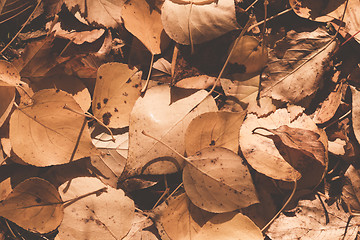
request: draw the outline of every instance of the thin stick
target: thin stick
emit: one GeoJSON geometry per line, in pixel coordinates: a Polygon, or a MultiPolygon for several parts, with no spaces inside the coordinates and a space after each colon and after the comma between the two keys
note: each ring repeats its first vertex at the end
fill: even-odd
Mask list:
{"type": "Polygon", "coordinates": [[[39,6],[41,4],[42,0],[39,0],[33,11],[25,22],[20,29],[12,39],[0,52],[1,55],[11,44],[17,37],[25,27],[28,22],[30,21],[31,17],[32,17],[39,6]]]}
{"type": "Polygon", "coordinates": [[[286,207],[293,197],[295,193],[297,186],[297,181],[295,178],[294,183],[294,187],[292,192],[288,199],[282,207],[272,219],[260,230],[263,232],[264,232],[278,216],[284,209],[286,207]]]}
{"type": "Polygon", "coordinates": [[[267,7],[269,3],[268,4],[268,0],[265,0],[264,3],[264,22],[262,31],[261,35],[261,39],[263,39],[262,52],[262,54],[264,54],[265,48],[265,33],[266,29],[267,13],[267,7]]]}
{"type": "Polygon", "coordinates": [[[62,55],[67,49],[73,41],[75,39],[71,39],[66,45],[60,53],[59,56],[63,56],[62,55]]]}
{"type": "Polygon", "coordinates": [[[146,82],[144,86],[141,91],[141,93],[144,93],[147,89],[149,83],[152,70],[154,61],[154,54],[152,54],[150,65],[150,66],[146,82]]]}
{"type": "Polygon", "coordinates": [[[12,16],[0,22],[0,24],[4,23],[16,17],[26,11],[32,7],[30,4],[29,6],[19,12],[12,16]]]}
{"type": "Polygon", "coordinates": [[[255,0],[249,7],[245,9],[245,13],[246,12],[255,5],[258,1],[259,0],[255,0]]]}
{"type": "Polygon", "coordinates": [[[288,12],[292,11],[292,8],[288,8],[290,9],[287,9],[270,17],[253,25],[248,28],[248,31],[250,31],[254,28],[266,22],[267,21],[271,20],[275,18],[288,12]]]}
{"type": "Polygon", "coordinates": [[[172,85],[174,80],[173,79],[173,76],[174,78],[176,64],[179,50],[178,45],[178,43],[176,43],[174,47],[173,56],[172,55],[171,69],[172,85]]]}

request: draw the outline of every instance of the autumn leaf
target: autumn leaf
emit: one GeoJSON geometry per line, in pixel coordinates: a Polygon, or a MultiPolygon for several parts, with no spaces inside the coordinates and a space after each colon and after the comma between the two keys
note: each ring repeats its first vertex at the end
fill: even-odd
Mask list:
{"type": "Polygon", "coordinates": [[[5,200],[0,203],[0,216],[4,217],[22,227],[32,232],[45,233],[55,230],[60,224],[64,215],[64,209],[62,200],[56,188],[48,182],[39,178],[30,178],[18,184],[5,200]]]}
{"type": "Polygon", "coordinates": [[[6,120],[13,106],[13,105],[15,98],[15,88],[10,86],[0,86],[0,128],[6,120]]]}
{"type": "Polygon", "coordinates": [[[360,142],[360,120],[359,116],[360,112],[360,103],[359,101],[360,93],[355,87],[351,86],[350,86],[352,94],[352,121],[353,125],[354,133],[358,142],[360,142]]]}
{"type": "Polygon", "coordinates": [[[15,86],[19,85],[20,81],[20,75],[18,71],[14,66],[12,63],[2,60],[0,60],[0,86],[15,86]]]}

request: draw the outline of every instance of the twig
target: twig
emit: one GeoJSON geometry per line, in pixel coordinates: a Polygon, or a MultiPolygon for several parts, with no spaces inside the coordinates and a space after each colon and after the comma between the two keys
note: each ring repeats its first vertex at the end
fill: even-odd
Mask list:
{"type": "Polygon", "coordinates": [[[267,21],[271,20],[279,16],[291,11],[292,9],[293,8],[288,8],[290,9],[287,9],[270,17],[253,25],[249,27],[248,31],[250,31],[254,28],[266,22],[267,21]]]}
{"type": "Polygon", "coordinates": [[[152,70],[154,61],[154,55],[152,52],[152,55],[150,65],[148,74],[146,82],[144,86],[141,91],[141,93],[144,93],[147,89],[149,83],[152,70]]]}

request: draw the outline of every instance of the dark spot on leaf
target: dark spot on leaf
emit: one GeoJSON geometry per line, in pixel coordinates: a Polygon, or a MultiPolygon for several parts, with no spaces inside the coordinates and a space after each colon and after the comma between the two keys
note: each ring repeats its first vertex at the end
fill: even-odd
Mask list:
{"type": "Polygon", "coordinates": [[[105,125],[109,125],[110,121],[110,119],[112,115],[112,114],[108,112],[104,114],[103,113],[102,120],[103,118],[103,122],[105,125]]]}
{"type": "Polygon", "coordinates": [[[118,112],[118,109],[116,108],[114,108],[114,112],[118,112]]]}
{"type": "Polygon", "coordinates": [[[215,145],[215,140],[211,140],[211,143],[208,145],[213,146],[215,145]]]}
{"type": "Polygon", "coordinates": [[[129,83],[133,80],[129,79],[125,82],[128,83],[129,83]]]}
{"type": "Polygon", "coordinates": [[[97,103],[97,109],[101,109],[101,103],[97,103]]]}
{"type": "Polygon", "coordinates": [[[108,102],[108,98],[104,98],[103,101],[104,105],[105,104],[108,102]]]}
{"type": "Polygon", "coordinates": [[[43,202],[42,201],[40,198],[36,198],[36,202],[39,203],[43,202]]]}
{"type": "Polygon", "coordinates": [[[58,89],[56,89],[56,93],[60,92],[60,90],[58,89]]]}
{"type": "Polygon", "coordinates": [[[137,84],[135,84],[134,87],[137,88],[140,86],[137,84]]]}
{"type": "Polygon", "coordinates": [[[102,76],[99,76],[99,79],[102,79],[102,76]]]}
{"type": "Polygon", "coordinates": [[[123,96],[128,96],[128,94],[129,93],[125,92],[124,91],[123,96]]]}

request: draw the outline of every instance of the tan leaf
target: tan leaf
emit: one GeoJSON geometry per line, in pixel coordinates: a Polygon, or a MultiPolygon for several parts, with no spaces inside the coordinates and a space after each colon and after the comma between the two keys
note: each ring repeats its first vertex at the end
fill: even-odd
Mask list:
{"type": "MultiPolygon", "coordinates": [[[[185,153],[185,132],[192,119],[205,112],[218,110],[214,100],[204,89],[187,96],[184,94],[182,99],[171,103],[171,88],[166,85],[152,87],[147,91],[144,97],[138,99],[135,104],[130,116],[129,137],[129,154],[125,168],[123,178],[141,173],[146,174],[162,174],[173,173],[182,168],[183,160],[177,154],[170,150],[161,143],[141,133],[144,131],[148,134],[161,140],[172,147],[177,151],[181,153],[185,153]]],[[[180,92],[176,88],[173,92],[180,92]]]]}
{"type": "MultiPolygon", "coordinates": [[[[205,89],[214,85],[216,81],[216,77],[212,77],[205,75],[199,75],[201,76],[190,77],[183,79],[179,81],[175,84],[176,87],[190,89],[205,89]]],[[[219,85],[220,81],[218,84],[219,85]]]]}
{"type": "Polygon", "coordinates": [[[149,217],[143,214],[136,212],[135,213],[135,214],[131,229],[128,233],[122,240],[144,240],[142,239],[151,240],[158,240],[158,237],[152,232],[146,229],[152,226],[154,224],[149,217]]]}
{"type": "Polygon", "coordinates": [[[44,89],[50,89],[52,88],[59,89],[68,93],[69,93],[80,106],[83,112],[87,112],[91,105],[91,97],[89,92],[85,85],[81,81],[80,79],[74,76],[57,74],[52,76],[42,78],[40,81],[31,83],[31,87],[34,92],[44,89]]]}
{"type": "Polygon", "coordinates": [[[255,128],[262,127],[268,129],[276,129],[284,125],[293,128],[299,128],[305,130],[312,131],[320,135],[320,133],[315,123],[307,115],[303,114],[299,115],[296,119],[291,119],[291,115],[288,110],[282,108],[264,118],[259,118],[252,114],[248,114],[246,119],[240,129],[240,144],[241,150],[249,164],[257,171],[271,178],[286,181],[292,181],[302,176],[298,184],[298,188],[314,187],[322,179],[325,168],[324,164],[312,159],[298,151],[288,151],[291,149],[282,147],[279,140],[270,136],[266,130],[260,129],[256,130],[256,134],[252,133],[255,128]]]}
{"type": "Polygon", "coordinates": [[[22,160],[29,164],[37,166],[47,166],[59,164],[68,163],[73,155],[73,160],[89,156],[97,153],[96,148],[92,145],[88,129],[86,126],[82,128],[85,123],[85,116],[81,115],[82,111],[80,107],[70,95],[60,90],[50,89],[46,89],[38,92],[33,96],[33,104],[29,106],[21,106],[15,110],[10,119],[10,138],[13,150],[22,160]],[[80,139],[78,139],[80,133],[82,133],[80,139]],[[75,153],[72,152],[76,149],[75,153]]]}
{"type": "Polygon", "coordinates": [[[13,190],[12,186],[11,185],[11,178],[9,177],[7,178],[1,182],[0,183],[0,201],[2,201],[7,198],[7,197],[13,190]]]}
{"type": "Polygon", "coordinates": [[[15,99],[15,88],[11,86],[0,86],[0,127],[2,126],[10,113],[15,99]]]}
{"type": "Polygon", "coordinates": [[[220,0],[215,3],[213,0],[201,5],[188,3],[189,4],[180,3],[176,1],[169,0],[165,0],[161,10],[161,17],[162,23],[166,32],[172,39],[181,44],[190,45],[191,43],[198,44],[211,40],[233,30],[238,29],[235,13],[235,5],[233,0],[220,0]]]}
{"type": "Polygon", "coordinates": [[[48,182],[39,178],[30,178],[17,185],[4,201],[0,202],[0,216],[4,217],[29,231],[41,233],[47,233],[56,229],[60,224],[63,218],[64,213],[64,209],[62,204],[62,200],[56,188],[48,182]]]}
{"type": "Polygon", "coordinates": [[[64,210],[64,218],[59,230],[59,237],[63,240],[71,239],[106,240],[122,239],[127,234],[131,227],[134,218],[135,210],[134,202],[130,198],[126,196],[123,190],[119,189],[107,188],[100,180],[95,178],[82,177],[73,179],[70,183],[68,182],[59,187],[59,191],[64,201],[73,199],[77,200],[69,202],[64,210]],[[64,191],[68,184],[70,185],[69,189],[65,192],[64,191]]]}
{"type": "Polygon", "coordinates": [[[246,111],[244,111],[240,113],[222,112],[211,112],[202,114],[195,118],[190,124],[186,131],[185,138],[185,149],[188,156],[194,155],[197,152],[207,147],[212,146],[227,148],[237,154],[238,148],[239,130],[244,118],[246,114],[246,111]]]}
{"type": "MultiPolygon", "coordinates": [[[[268,52],[266,47],[264,48],[260,45],[260,41],[252,36],[243,36],[234,47],[234,49],[229,59],[229,67],[241,68],[242,73],[255,73],[260,71],[265,66],[268,59],[268,52]]],[[[232,47],[229,48],[232,49],[232,47]]]]}
{"type": "MultiPolygon", "coordinates": [[[[359,6],[360,0],[331,0],[324,2],[319,1],[303,0],[288,0],[291,6],[296,14],[301,17],[320,22],[328,22],[332,21],[335,22],[341,20],[345,23],[345,31],[352,35],[356,34],[359,30],[360,26],[360,22],[358,13],[360,10],[359,6]],[[346,14],[344,16],[344,9],[346,14]],[[345,6],[347,6],[345,10],[345,6]]],[[[358,34],[353,37],[360,43],[360,37],[358,34]]]]}
{"type": "Polygon", "coordinates": [[[121,8],[124,4],[125,0],[63,0],[71,12],[79,11],[83,17],[85,17],[88,22],[93,25],[97,26],[101,26],[109,28],[117,28],[122,22],[121,16],[122,16],[121,8]]]}
{"type": "Polygon", "coordinates": [[[215,216],[206,223],[201,230],[193,239],[196,240],[221,239],[224,240],[231,240],[235,239],[240,240],[250,240],[248,239],[256,240],[260,240],[264,239],[263,235],[260,229],[247,217],[240,213],[223,213],[215,216]]]}
{"type": "MultiPolygon", "coordinates": [[[[168,205],[164,207],[160,205],[155,211],[157,221],[166,234],[170,239],[185,240],[191,239],[201,228],[214,214],[205,211],[193,205],[185,193],[184,193],[176,197],[170,198],[168,201],[168,205]]],[[[161,233],[162,231],[158,231],[161,233]]]]}
{"type": "Polygon", "coordinates": [[[92,109],[95,117],[102,120],[103,123],[109,127],[114,128],[121,128],[129,125],[129,116],[132,109],[141,92],[141,73],[134,75],[138,70],[136,68],[130,69],[127,64],[112,62],[114,63],[107,63],[100,66],[97,73],[97,78],[93,96],[93,100],[92,109]]]}
{"type": "Polygon", "coordinates": [[[15,68],[13,64],[4,60],[0,60],[0,86],[15,86],[19,85],[20,81],[20,75],[17,69],[18,68],[15,68]]]}
{"type": "Polygon", "coordinates": [[[287,37],[277,43],[277,47],[272,53],[272,57],[265,70],[264,76],[261,82],[261,86],[260,97],[268,96],[274,99],[292,103],[296,103],[313,94],[317,91],[324,78],[322,77],[325,72],[327,64],[329,64],[330,58],[337,45],[336,41],[331,42],[331,36],[324,30],[320,28],[311,32],[305,32],[297,33],[294,31],[289,31],[287,37]],[[322,47],[327,46],[326,49],[322,47]]]}
{"type": "Polygon", "coordinates": [[[142,42],[149,51],[154,55],[161,53],[161,49],[163,28],[160,11],[157,9],[152,9],[152,5],[151,7],[146,0],[130,0],[125,3],[122,9],[122,17],[124,21],[125,28],[142,42]]]}
{"type": "MultiPolygon", "coordinates": [[[[330,206],[326,205],[326,209],[329,217],[329,222],[326,222],[326,218],[324,215],[324,207],[318,198],[311,200],[303,200],[299,201],[296,211],[292,212],[292,216],[287,216],[282,213],[270,226],[266,233],[272,240],[282,240],[305,239],[338,239],[355,240],[357,233],[359,227],[350,223],[345,239],[343,238],[348,218],[348,214],[338,208],[336,203],[330,206]]],[[[321,202],[325,202],[324,197],[321,202]]]]}
{"type": "Polygon", "coordinates": [[[346,180],[343,188],[341,194],[340,192],[342,198],[348,205],[351,209],[350,210],[355,213],[360,212],[360,177],[359,170],[354,167],[354,166],[350,165],[345,174],[346,180]]]}
{"type": "Polygon", "coordinates": [[[210,212],[220,213],[233,211],[237,209],[243,208],[259,202],[256,193],[250,173],[246,165],[243,164],[241,157],[228,149],[216,147],[209,147],[202,150],[195,155],[188,158],[189,163],[185,165],[183,172],[183,181],[185,190],[191,201],[200,208],[210,212]]]}
{"type": "Polygon", "coordinates": [[[358,142],[359,144],[360,142],[360,93],[355,87],[351,86],[350,86],[352,94],[352,122],[354,133],[358,142]]]}

